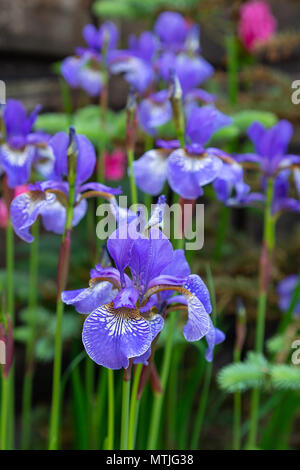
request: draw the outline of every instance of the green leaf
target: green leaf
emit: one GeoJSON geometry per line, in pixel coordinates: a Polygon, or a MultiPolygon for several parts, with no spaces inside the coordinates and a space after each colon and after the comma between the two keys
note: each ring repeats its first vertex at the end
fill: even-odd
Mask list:
{"type": "Polygon", "coordinates": [[[94,3],[92,9],[95,15],[105,17],[127,18],[131,18],[137,16],[130,2],[123,1],[103,0],[94,3]]]}
{"type": "Polygon", "coordinates": [[[67,116],[63,113],[47,113],[39,115],[39,116],[35,124],[35,130],[43,130],[51,134],[54,134],[58,132],[63,131],[68,132],[69,125],[69,121],[67,116]]]}
{"type": "Polygon", "coordinates": [[[211,141],[213,142],[217,142],[221,140],[228,140],[230,141],[235,139],[240,135],[240,131],[239,127],[233,124],[228,126],[227,126],[218,130],[218,131],[213,134],[211,141]]]}
{"type": "Polygon", "coordinates": [[[249,126],[254,122],[259,122],[263,125],[268,128],[273,126],[277,122],[277,118],[274,113],[269,112],[253,110],[244,110],[237,113],[233,116],[234,125],[238,127],[241,132],[246,132],[249,126]]]}

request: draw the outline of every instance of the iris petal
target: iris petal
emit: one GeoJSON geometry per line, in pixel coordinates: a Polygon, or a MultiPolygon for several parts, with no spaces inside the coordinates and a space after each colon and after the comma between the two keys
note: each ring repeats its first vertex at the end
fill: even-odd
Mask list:
{"type": "Polygon", "coordinates": [[[75,309],[80,313],[85,314],[89,314],[101,306],[111,302],[116,293],[116,291],[110,282],[104,282],[92,282],[89,288],[70,291],[64,291],[62,294],[62,299],[65,304],[70,305],[74,305],[75,309]]]}
{"type": "Polygon", "coordinates": [[[98,364],[111,369],[129,368],[129,359],[142,355],[149,349],[152,339],[151,329],[148,321],[142,318],[137,310],[124,308],[118,309],[114,309],[112,303],[96,309],[86,320],[84,324],[82,336],[83,342],[88,355],[98,364]]]}
{"type": "Polygon", "coordinates": [[[134,161],[133,168],[135,180],[138,187],[145,192],[154,196],[160,194],[162,190],[167,177],[167,160],[165,152],[161,152],[157,150],[150,150],[141,157],[138,160],[134,161]]]}
{"type": "Polygon", "coordinates": [[[18,196],[12,201],[10,209],[11,220],[15,231],[19,237],[29,243],[33,241],[34,239],[29,230],[43,209],[47,204],[52,202],[56,199],[55,195],[43,193],[42,191],[29,191],[18,196]]]}

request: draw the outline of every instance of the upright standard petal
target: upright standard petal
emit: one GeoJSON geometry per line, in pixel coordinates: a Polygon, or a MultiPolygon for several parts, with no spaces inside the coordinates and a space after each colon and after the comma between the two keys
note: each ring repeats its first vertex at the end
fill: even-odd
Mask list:
{"type": "Polygon", "coordinates": [[[188,118],[187,125],[186,134],[188,139],[193,143],[197,143],[202,145],[206,144],[211,137],[214,132],[223,127],[231,124],[232,120],[230,117],[217,110],[215,107],[211,106],[195,107],[188,118]]]}
{"type": "Polygon", "coordinates": [[[151,280],[158,276],[162,271],[173,259],[173,250],[172,245],[165,235],[158,229],[152,228],[149,233],[149,238],[140,238],[134,241],[131,251],[131,256],[128,264],[134,280],[135,285],[143,296],[151,280]]]}
{"type": "MultiPolygon", "coordinates": [[[[96,163],[96,156],[94,148],[90,141],[83,135],[76,135],[76,140],[78,149],[77,166],[76,183],[79,185],[88,180],[93,173],[96,163]]],[[[55,175],[58,179],[68,175],[67,150],[68,149],[69,137],[65,132],[59,132],[53,136],[49,143],[49,144],[52,149],[56,159],[54,169],[55,175]]]]}
{"type": "Polygon", "coordinates": [[[164,44],[164,46],[168,46],[172,49],[177,49],[183,47],[188,33],[188,26],[183,16],[178,13],[174,12],[163,12],[158,18],[155,23],[154,28],[155,33],[164,44]]]}
{"type": "Polygon", "coordinates": [[[85,321],[82,335],[83,343],[88,355],[98,364],[111,369],[129,368],[129,359],[143,355],[149,348],[152,341],[151,329],[148,321],[143,318],[136,309],[128,309],[126,308],[114,309],[113,304],[109,304],[95,310],[85,321]]]}

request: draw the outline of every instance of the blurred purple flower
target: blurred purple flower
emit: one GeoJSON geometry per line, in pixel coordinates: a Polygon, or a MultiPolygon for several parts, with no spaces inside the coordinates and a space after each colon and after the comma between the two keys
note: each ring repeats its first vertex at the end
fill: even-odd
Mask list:
{"type": "Polygon", "coordinates": [[[272,209],[274,213],[284,210],[295,210],[299,211],[300,205],[300,201],[288,196],[290,187],[289,180],[291,173],[293,173],[296,189],[300,196],[300,156],[287,154],[288,148],[293,132],[292,126],[287,120],[282,120],[268,130],[258,122],[253,123],[248,130],[248,136],[252,141],[255,149],[255,153],[237,155],[236,158],[239,163],[249,162],[256,165],[262,172],[262,187],[264,192],[266,185],[266,178],[274,177],[274,196],[272,209]]]}
{"type": "Polygon", "coordinates": [[[160,40],[162,45],[162,49],[180,50],[184,47],[186,40],[188,36],[189,29],[188,24],[181,14],[174,12],[163,12],[157,19],[154,26],[154,31],[160,40]]]}
{"type": "Polygon", "coordinates": [[[62,294],[63,301],[69,305],[74,305],[79,313],[89,314],[84,324],[82,336],[84,345],[88,354],[96,363],[112,369],[128,368],[130,357],[135,364],[140,362],[146,364],[151,354],[151,343],[163,328],[164,320],[162,315],[164,308],[172,299],[186,306],[188,313],[188,320],[183,330],[185,338],[189,341],[197,341],[206,335],[210,350],[215,344],[214,328],[209,315],[211,308],[209,293],[205,285],[199,276],[191,276],[183,251],[173,249],[171,244],[158,228],[166,198],[161,197],[148,222],[142,221],[139,216],[128,224],[121,224],[108,240],[107,247],[116,267],[103,267],[98,265],[91,273],[92,278],[88,288],[74,291],[67,291],[62,294]],[[126,268],[130,269],[131,277],[124,273],[126,268]],[[174,297],[169,297],[175,292],[181,294],[174,297]]]}
{"type": "Polygon", "coordinates": [[[214,180],[218,177],[223,167],[223,158],[229,156],[217,148],[205,148],[204,146],[209,140],[214,132],[220,128],[231,123],[231,118],[225,115],[212,106],[206,106],[201,108],[195,108],[189,117],[187,122],[185,139],[186,143],[185,148],[180,148],[179,141],[158,141],[159,149],[154,149],[147,152],[139,159],[134,162],[134,174],[137,186],[145,192],[154,195],[158,195],[162,190],[164,183],[167,179],[172,189],[183,197],[189,199],[194,199],[203,194],[202,186],[206,185],[214,180]]]}
{"type": "Polygon", "coordinates": [[[130,36],[129,45],[129,49],[117,51],[110,56],[109,66],[111,73],[116,74],[122,73],[127,82],[135,88],[141,95],[148,89],[155,78],[155,75],[153,65],[154,58],[157,51],[158,44],[154,35],[150,31],[146,31],[141,34],[139,38],[133,35],[130,36]]]}
{"type": "Polygon", "coordinates": [[[255,149],[255,153],[244,154],[236,156],[239,162],[249,162],[258,164],[263,173],[266,177],[271,177],[280,171],[290,167],[292,165],[300,165],[300,157],[298,156],[287,154],[287,149],[293,133],[293,126],[286,120],[282,120],[269,129],[266,128],[258,122],[253,123],[248,130],[248,135],[253,143],[255,149]]]}
{"type": "Polygon", "coordinates": [[[5,135],[1,137],[4,139],[0,146],[0,164],[7,175],[8,181],[8,186],[12,188],[26,183],[29,181],[33,167],[43,176],[47,178],[52,171],[54,162],[54,157],[48,143],[50,136],[42,132],[35,132],[32,130],[41,106],[37,106],[33,112],[28,115],[22,103],[18,101],[10,99],[8,100],[3,113],[3,120],[5,128],[5,135]]]}
{"type": "Polygon", "coordinates": [[[91,96],[98,96],[101,92],[103,85],[103,73],[102,68],[107,66],[106,63],[116,47],[118,39],[118,31],[114,23],[108,21],[102,24],[98,30],[94,25],[89,24],[84,27],[83,31],[83,35],[88,47],[76,49],[76,55],[68,57],[62,62],[61,69],[61,73],[69,85],[73,88],[81,88],[91,96]]]}
{"type": "MultiPolygon", "coordinates": [[[[285,313],[289,309],[294,293],[299,281],[299,275],[289,275],[279,283],[277,288],[277,292],[279,299],[279,308],[285,313]]],[[[295,309],[294,314],[300,315],[300,300],[295,309]]]]}
{"type": "MultiPolygon", "coordinates": [[[[64,179],[68,173],[67,151],[69,139],[68,135],[63,132],[59,132],[50,139],[49,146],[51,147],[55,160],[53,170],[49,177],[48,181],[35,183],[29,186],[29,191],[21,194],[12,201],[10,209],[11,220],[15,231],[18,236],[27,242],[32,242],[33,238],[30,232],[30,228],[40,214],[42,218],[43,224],[46,230],[59,234],[63,234],[66,218],[66,208],[68,204],[69,184],[64,179]]],[[[84,183],[92,176],[96,162],[96,157],[94,149],[89,140],[84,135],[77,135],[76,138],[78,151],[76,181],[76,202],[74,208],[73,226],[76,226],[84,216],[87,210],[87,198],[93,196],[102,196],[110,198],[115,194],[120,194],[120,189],[114,189],[98,183],[84,183]]]]}
{"type": "Polygon", "coordinates": [[[168,122],[172,117],[172,106],[169,97],[169,90],[162,90],[151,94],[146,98],[141,101],[138,107],[138,117],[139,123],[141,127],[147,134],[151,135],[155,135],[157,127],[161,126],[168,122]]]}
{"type": "Polygon", "coordinates": [[[242,166],[235,162],[234,164],[223,163],[222,173],[214,180],[213,185],[217,198],[226,205],[230,206],[245,205],[251,205],[256,202],[265,202],[265,196],[260,193],[250,193],[251,189],[249,185],[244,182],[243,171],[242,166]]]}

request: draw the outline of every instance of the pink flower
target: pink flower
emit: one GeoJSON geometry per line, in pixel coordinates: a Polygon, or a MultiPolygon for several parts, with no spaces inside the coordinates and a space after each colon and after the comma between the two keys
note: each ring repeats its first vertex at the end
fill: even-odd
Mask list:
{"type": "MultiPolygon", "coordinates": [[[[0,200],[0,228],[6,228],[8,219],[8,215],[7,206],[5,201],[2,197],[0,200]]],[[[14,197],[15,197],[29,190],[27,185],[20,185],[22,186],[17,186],[14,191],[14,197]]]]}
{"type": "Polygon", "coordinates": [[[1,228],[5,228],[7,225],[8,217],[8,213],[7,209],[6,204],[3,198],[1,198],[0,201],[0,226],[1,228]]]}
{"type": "Polygon", "coordinates": [[[105,178],[109,180],[119,180],[124,177],[126,162],[126,154],[119,149],[117,149],[110,154],[106,153],[105,156],[105,178]]]}
{"type": "Polygon", "coordinates": [[[238,33],[240,39],[248,51],[252,51],[258,43],[265,42],[276,32],[277,22],[272,14],[269,6],[266,2],[253,0],[246,3],[241,7],[240,14],[240,19],[238,27],[238,33]]]}

